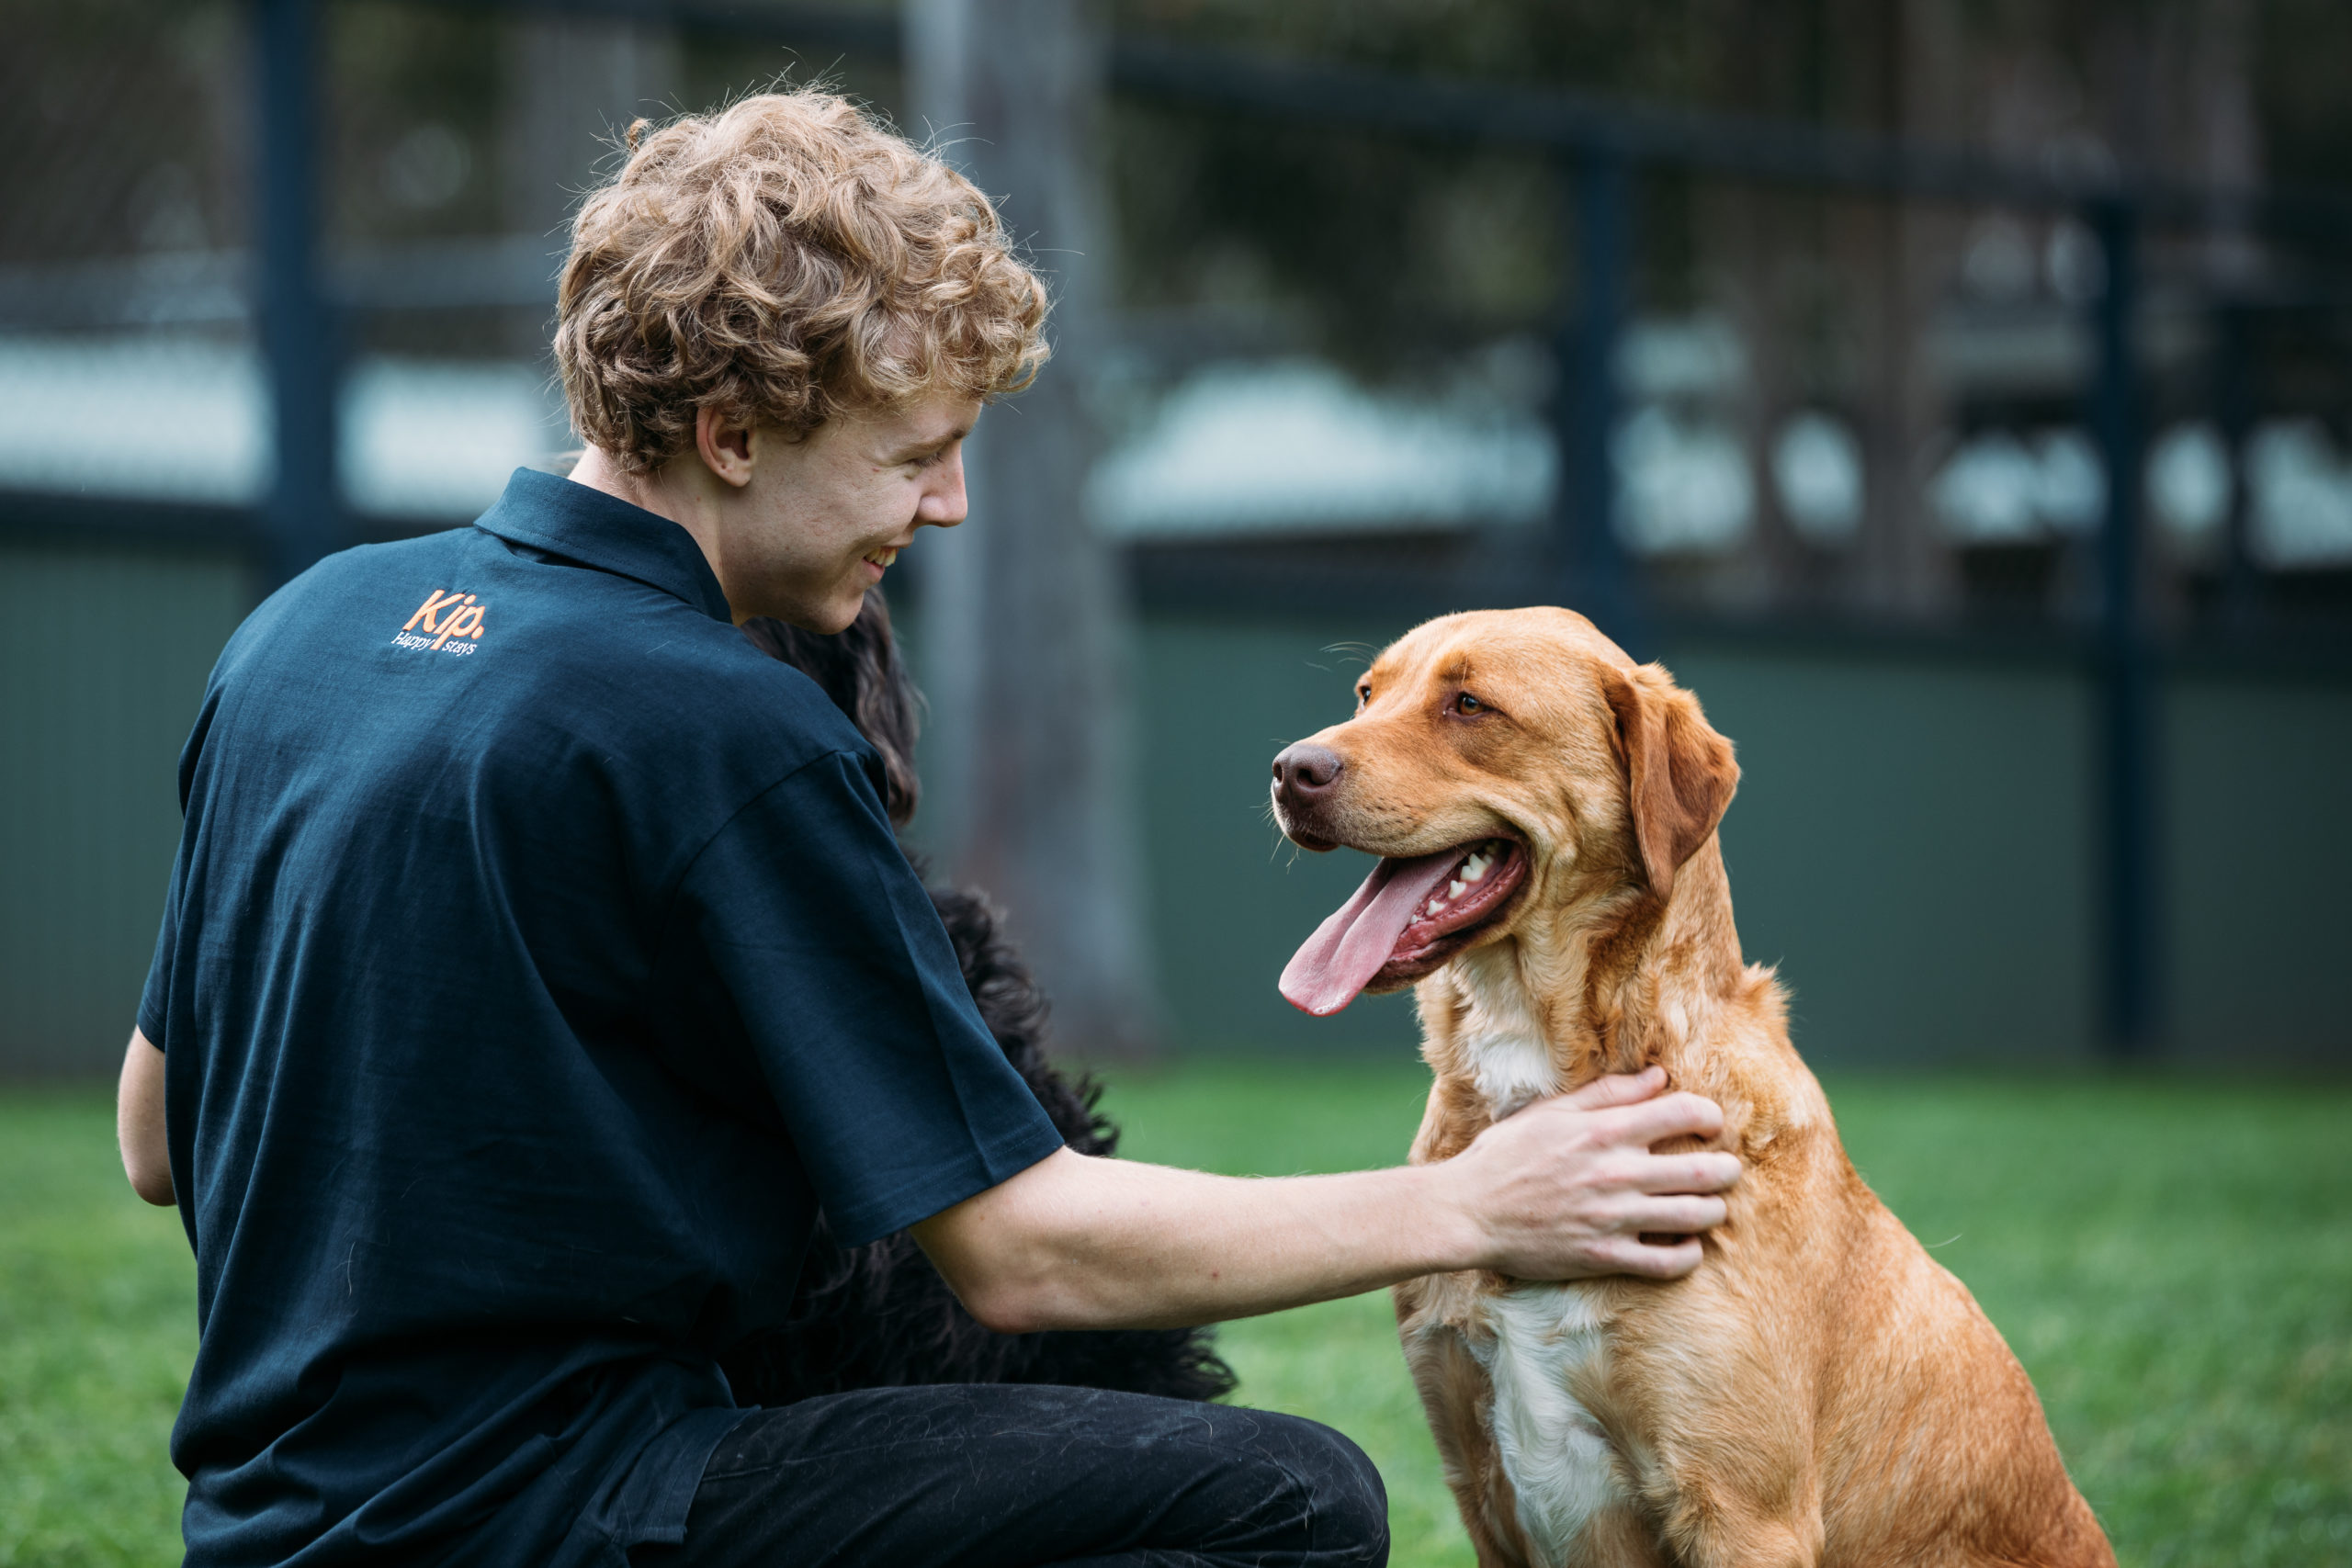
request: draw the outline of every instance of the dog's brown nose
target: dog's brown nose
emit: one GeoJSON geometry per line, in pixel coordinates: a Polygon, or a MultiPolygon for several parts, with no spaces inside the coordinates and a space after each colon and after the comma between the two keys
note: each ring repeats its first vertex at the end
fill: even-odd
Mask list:
{"type": "Polygon", "coordinates": [[[1273,761],[1272,768],[1276,792],[1286,805],[1304,806],[1313,804],[1333,785],[1343,769],[1342,759],[1327,748],[1307,742],[1297,742],[1283,750],[1273,761]]]}

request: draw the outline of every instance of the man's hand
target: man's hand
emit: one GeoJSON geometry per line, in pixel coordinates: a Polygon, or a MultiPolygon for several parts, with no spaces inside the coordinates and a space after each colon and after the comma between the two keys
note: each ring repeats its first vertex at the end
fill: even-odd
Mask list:
{"type": "Polygon", "coordinates": [[[1623,1272],[1667,1280],[1690,1272],[1702,1257],[1697,1240],[1645,1246],[1642,1233],[1693,1234],[1719,1224],[1740,1162],[1724,1154],[1651,1155],[1652,1143],[1720,1130],[1720,1110],[1693,1094],[1659,1095],[1664,1077],[1657,1073],[1600,1080],[1573,1095],[1534,1104],[1486,1132],[1459,1157],[1434,1165],[1333,1176],[1245,1180],[1061,1152],[912,1228],[912,1234],[976,1318],[997,1331],[1188,1325],[1288,1308],[1444,1270],[1489,1269],[1525,1280],[1563,1280],[1623,1272]]]}
{"type": "Polygon", "coordinates": [[[1655,1066],[1637,1076],[1603,1077],[1571,1094],[1537,1102],[1484,1131],[1464,1153],[1434,1169],[1463,1183],[1459,1201],[1486,1236],[1477,1266],[1522,1280],[1556,1280],[1620,1273],[1659,1279],[1679,1278],[1696,1269],[1702,1253],[1696,1235],[1722,1223],[1727,1211],[1721,1194],[1738,1179],[1742,1164],[1733,1154],[1702,1151],[1656,1156],[1656,1144],[1690,1135],[1713,1138],[1723,1127],[1722,1111],[1711,1100],[1688,1092],[1657,1097],[1666,1077],[1655,1066]],[[1645,1243],[1643,1235],[1676,1236],[1671,1244],[1645,1243]]]}

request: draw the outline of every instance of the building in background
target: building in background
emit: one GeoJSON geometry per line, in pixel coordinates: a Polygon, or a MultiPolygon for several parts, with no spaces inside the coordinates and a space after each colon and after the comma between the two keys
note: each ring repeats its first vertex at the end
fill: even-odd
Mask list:
{"type": "MultiPolygon", "coordinates": [[[[2084,0],[2000,12],[1951,0],[1286,7],[1126,0],[1083,28],[1059,6],[645,7],[650,23],[568,15],[564,6],[324,0],[315,7],[320,291],[332,329],[334,537],[350,541],[463,522],[523,463],[554,464],[569,444],[544,349],[567,209],[630,123],[794,75],[827,75],[945,144],[999,195],[1066,296],[1064,361],[975,453],[977,527],[907,559],[939,711],[931,844],[1013,901],[1077,1041],[1106,1051],[1400,1042],[1395,1005],[1310,1026],[1272,998],[1280,961],[1362,868],[1290,860],[1260,818],[1264,756],[1337,711],[1344,651],[1456,604],[1594,599],[1593,559],[1622,560],[1630,627],[1688,678],[1746,750],[1749,778],[1727,829],[1752,951],[1787,960],[1815,1049],[1851,1060],[2082,1053],[2100,1033],[2111,910],[2100,652],[2114,491],[2100,399],[2109,245],[2089,204],[2001,197],[1993,164],[2088,193],[2122,175],[2214,197],[2147,209],[2128,315],[2133,498],[2146,517],[2132,596],[2164,723],[2142,738],[2154,879],[2138,895],[2164,1045],[2184,1055],[2346,1053],[2352,1038],[2312,987],[2351,927],[2328,893],[2352,862],[2328,798],[2352,730],[2352,340],[2341,198],[2250,200],[2257,187],[2352,186],[2352,111],[2324,63],[2352,44],[2352,17],[2312,0],[2084,0]],[[1366,83],[1482,83],[1471,100],[1554,101],[1626,131],[1621,302],[1600,361],[1609,405],[1587,455],[1573,434],[1594,254],[1578,162],[1537,139],[1418,130],[1366,83]],[[1878,184],[1822,174],[1890,137],[1942,155],[1878,184]],[[1238,62],[1292,72],[1278,113],[1238,62]],[[1011,44],[980,60],[970,28],[1011,44]]],[[[0,111],[17,118],[0,243],[0,573],[28,601],[109,606],[71,648],[23,618],[0,670],[0,717],[44,739],[1,761],[3,1060],[29,1067],[104,1064],[128,1020],[171,841],[170,761],[212,652],[256,589],[249,541],[281,471],[257,298],[254,9],[220,0],[0,4],[0,111]]]]}

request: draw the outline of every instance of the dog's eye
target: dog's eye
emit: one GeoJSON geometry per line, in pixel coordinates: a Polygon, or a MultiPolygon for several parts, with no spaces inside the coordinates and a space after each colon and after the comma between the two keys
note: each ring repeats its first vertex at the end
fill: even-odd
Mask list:
{"type": "Polygon", "coordinates": [[[1368,682],[1359,685],[1356,691],[1359,705],[1368,703],[1372,693],[1372,689],[1368,682]]]}
{"type": "Polygon", "coordinates": [[[1470,694],[1464,692],[1458,694],[1455,703],[1456,711],[1467,715],[1478,713],[1486,710],[1486,705],[1470,694]]]}

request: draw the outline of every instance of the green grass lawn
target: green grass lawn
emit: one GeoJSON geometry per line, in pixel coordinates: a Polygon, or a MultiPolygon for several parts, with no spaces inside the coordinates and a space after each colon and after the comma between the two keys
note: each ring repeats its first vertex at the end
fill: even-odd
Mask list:
{"type": "MultiPolygon", "coordinates": [[[[2352,1089],[2222,1087],[2211,1082],[1967,1079],[1833,1080],[1830,1090],[1855,1160],[1890,1203],[1973,1289],[2035,1376],[2068,1462],[2130,1565],[2352,1565],[2352,1089]]],[[[192,1272],[175,1215],[139,1204],[120,1179],[102,1095],[20,1091],[0,1096],[0,1568],[175,1562],[178,1485],[164,1447],[193,1345],[192,1272]]],[[[1130,1156],[1237,1172],[1280,1174],[1394,1162],[1410,1140],[1425,1080],[1417,1067],[1216,1065],[1118,1080],[1107,1103],[1126,1123],[1130,1156]]],[[[1329,1420],[1360,1440],[1388,1476],[1399,1565],[1466,1564],[1469,1556],[1394,1345],[1385,1297],[1372,1296],[1229,1326],[1222,1340],[1250,1402],[1329,1420]]]]}

